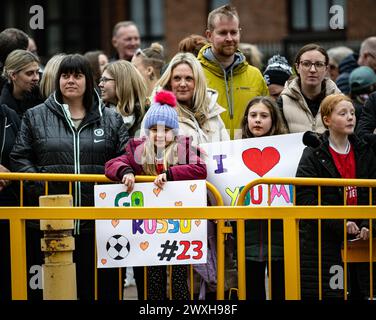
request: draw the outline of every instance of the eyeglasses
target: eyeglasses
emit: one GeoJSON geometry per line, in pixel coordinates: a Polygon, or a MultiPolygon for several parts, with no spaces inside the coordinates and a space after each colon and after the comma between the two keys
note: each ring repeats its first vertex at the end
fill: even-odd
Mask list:
{"type": "Polygon", "coordinates": [[[112,78],[102,77],[100,78],[99,79],[99,84],[101,82],[105,83],[109,81],[114,81],[116,80],[112,78]]]}
{"type": "Polygon", "coordinates": [[[326,63],[321,61],[312,62],[308,60],[302,60],[304,61],[300,61],[301,66],[307,71],[311,69],[312,65],[314,65],[316,70],[318,71],[322,71],[326,66],[326,63]]]}

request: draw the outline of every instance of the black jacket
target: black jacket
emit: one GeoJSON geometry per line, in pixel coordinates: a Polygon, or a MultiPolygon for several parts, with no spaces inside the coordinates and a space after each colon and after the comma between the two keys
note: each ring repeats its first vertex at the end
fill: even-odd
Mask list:
{"type": "Polygon", "coordinates": [[[359,120],[358,123],[356,131],[358,136],[363,139],[366,139],[368,136],[373,135],[374,131],[376,128],[376,91],[369,96],[369,98],[362,109],[362,112],[359,120]]]}
{"type": "Polygon", "coordinates": [[[18,100],[14,98],[12,94],[13,88],[11,83],[7,82],[4,85],[1,91],[0,100],[0,104],[4,104],[17,113],[20,119],[21,119],[26,110],[40,104],[43,100],[40,94],[39,87],[35,87],[31,92],[25,94],[23,100],[18,100]]]}
{"type": "MultiPolygon", "coordinates": [[[[302,298],[318,298],[318,227],[317,220],[300,220],[300,227],[301,282],[302,298]]],[[[332,297],[343,298],[343,290],[332,290],[329,285],[331,277],[334,275],[332,267],[338,265],[342,265],[341,258],[341,247],[344,237],[344,224],[343,220],[327,219],[322,221],[322,279],[323,297],[326,298],[332,297]]],[[[296,175],[298,177],[303,177],[340,178],[340,175],[334,163],[329,150],[328,131],[321,135],[317,135],[318,141],[313,140],[312,146],[305,148],[299,164],[296,175]]],[[[370,151],[371,146],[362,142],[353,134],[349,139],[354,149],[356,166],[356,178],[361,179],[376,179],[376,156],[370,151]]],[[[318,200],[317,187],[310,187],[296,187],[296,205],[318,205],[318,200]]],[[[321,205],[343,205],[343,187],[322,187],[322,196],[321,205]]],[[[358,205],[369,205],[368,188],[357,188],[358,205]]],[[[368,227],[368,220],[356,221],[359,227],[368,227]]]]}
{"type": "MultiPolygon", "coordinates": [[[[1,105],[0,108],[0,163],[6,168],[10,170],[9,155],[16,139],[17,133],[19,129],[20,125],[20,121],[15,111],[11,110],[5,105],[1,105]]],[[[12,182],[10,185],[0,192],[0,206],[14,206],[19,204],[18,193],[19,195],[18,185],[16,182],[12,182]]]]}
{"type": "MultiPolygon", "coordinates": [[[[21,128],[14,147],[11,153],[11,166],[13,171],[24,172],[49,173],[104,174],[104,166],[105,162],[123,153],[128,139],[128,134],[120,115],[105,107],[96,95],[92,109],[88,111],[79,128],[75,129],[68,114],[68,106],[60,104],[53,93],[45,102],[31,109],[27,110],[21,124],[21,128]]],[[[73,183],[73,194],[75,206],[90,206],[94,205],[93,194],[93,183],[73,183]]],[[[49,194],[68,193],[68,183],[49,183],[49,194]]],[[[33,191],[31,198],[36,201],[35,197],[45,193],[42,183],[33,183],[33,188],[28,188],[28,192],[33,191]]]]}

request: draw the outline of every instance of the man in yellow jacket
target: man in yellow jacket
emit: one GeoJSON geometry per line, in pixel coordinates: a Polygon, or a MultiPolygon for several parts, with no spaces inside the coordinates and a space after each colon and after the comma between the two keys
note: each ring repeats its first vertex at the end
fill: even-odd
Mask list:
{"type": "Polygon", "coordinates": [[[237,138],[241,138],[241,122],[246,106],[251,99],[257,96],[265,96],[269,94],[266,83],[260,71],[256,68],[248,64],[244,56],[238,49],[240,38],[239,18],[236,9],[229,5],[225,5],[210,12],[208,18],[208,29],[206,33],[209,44],[203,47],[199,53],[198,58],[204,70],[207,80],[208,87],[218,91],[219,97],[217,102],[226,109],[221,115],[226,127],[230,132],[231,139],[237,138]]]}

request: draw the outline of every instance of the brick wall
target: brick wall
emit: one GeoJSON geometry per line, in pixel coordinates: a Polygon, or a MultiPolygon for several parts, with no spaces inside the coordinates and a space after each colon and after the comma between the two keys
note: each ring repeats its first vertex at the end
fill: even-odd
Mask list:
{"type": "Polygon", "coordinates": [[[206,1],[198,0],[165,0],[165,22],[167,55],[171,57],[177,52],[178,44],[183,38],[193,33],[203,35],[205,34],[207,15],[207,6],[206,1]]]}
{"type": "Polygon", "coordinates": [[[347,34],[348,40],[362,40],[370,36],[376,36],[376,0],[348,0],[347,8],[348,10],[348,29],[347,34]]]}

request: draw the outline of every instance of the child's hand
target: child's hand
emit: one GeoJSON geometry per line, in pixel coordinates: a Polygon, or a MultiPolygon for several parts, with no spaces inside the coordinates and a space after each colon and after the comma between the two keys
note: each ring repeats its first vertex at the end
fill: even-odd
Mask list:
{"type": "Polygon", "coordinates": [[[362,227],[362,228],[359,233],[358,232],[357,238],[359,238],[363,240],[368,240],[369,238],[369,229],[365,227],[362,227]]]}
{"type": "Polygon", "coordinates": [[[132,192],[132,191],[134,187],[135,181],[135,177],[133,173],[128,173],[123,176],[122,182],[125,186],[127,188],[127,192],[132,192]]]}
{"type": "Polygon", "coordinates": [[[166,173],[161,173],[163,174],[158,175],[154,181],[154,184],[161,189],[163,189],[163,187],[167,181],[167,178],[166,173]]]}
{"type": "Polygon", "coordinates": [[[358,227],[356,223],[352,221],[348,221],[346,225],[347,227],[347,233],[350,234],[356,235],[357,234],[360,232],[358,227]]]}

